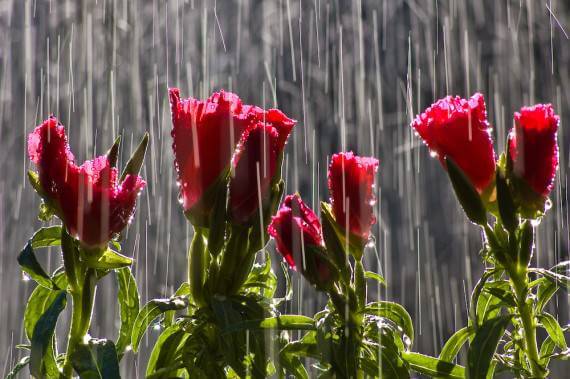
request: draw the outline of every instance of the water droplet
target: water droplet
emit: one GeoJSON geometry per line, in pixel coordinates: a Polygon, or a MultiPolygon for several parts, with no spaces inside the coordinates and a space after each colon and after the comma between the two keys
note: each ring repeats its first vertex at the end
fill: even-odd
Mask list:
{"type": "Polygon", "coordinates": [[[438,157],[438,153],[436,151],[430,150],[430,155],[432,158],[436,158],[438,157]]]}
{"type": "Polygon", "coordinates": [[[541,218],[537,218],[535,219],[531,219],[531,221],[530,221],[533,228],[535,228],[539,226],[541,221],[541,218]]]}
{"type": "Polygon", "coordinates": [[[153,329],[158,331],[159,329],[160,331],[160,323],[159,325],[158,323],[154,325],[153,328],[153,329]]]}
{"type": "Polygon", "coordinates": [[[552,208],[552,202],[548,197],[547,199],[544,206],[545,212],[552,208]]]}
{"type": "Polygon", "coordinates": [[[31,280],[30,279],[30,278],[27,273],[23,272],[22,273],[22,280],[26,282],[31,280]]]}

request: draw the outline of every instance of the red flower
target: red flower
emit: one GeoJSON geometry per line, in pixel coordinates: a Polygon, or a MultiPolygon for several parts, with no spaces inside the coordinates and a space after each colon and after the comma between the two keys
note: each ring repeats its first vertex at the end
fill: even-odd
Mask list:
{"type": "Polygon", "coordinates": [[[137,197],[146,183],[137,175],[127,175],[123,182],[117,183],[117,169],[111,166],[106,156],[101,156],[77,166],[67,140],[64,127],[52,116],[37,127],[28,137],[28,155],[38,168],[40,182],[45,200],[52,206],[71,234],[77,237],[85,246],[94,247],[104,246],[115,234],[123,230],[133,215],[137,197]]]}
{"type": "Polygon", "coordinates": [[[373,191],[374,177],[377,171],[379,162],[376,158],[355,156],[352,152],[333,154],[330,164],[328,175],[328,183],[333,211],[337,224],[346,228],[365,242],[369,238],[371,227],[376,221],[373,211],[373,206],[375,199],[373,191]]]}
{"type": "Polygon", "coordinates": [[[445,157],[450,157],[462,170],[471,181],[476,189],[481,192],[492,182],[495,172],[495,156],[491,134],[491,129],[487,120],[485,103],[482,94],[476,93],[469,99],[448,96],[434,103],[413,121],[412,126],[422,138],[431,151],[439,157],[441,163],[445,166],[445,157]]]}
{"type": "MultiPolygon", "coordinates": [[[[205,102],[193,98],[181,99],[177,88],[170,88],[169,92],[173,126],[172,132],[175,161],[183,207],[185,211],[190,211],[201,199],[203,195],[228,167],[237,142],[249,123],[249,106],[243,106],[238,96],[232,93],[222,91],[211,95],[205,102]]],[[[205,205],[204,213],[208,214],[210,205],[205,205]]]]}
{"type": "Polygon", "coordinates": [[[294,125],[295,121],[288,118],[278,110],[271,110],[266,113],[265,122],[261,121],[250,125],[243,134],[233,159],[235,174],[230,183],[230,210],[233,220],[242,223],[247,222],[253,216],[257,216],[256,212],[259,206],[259,200],[260,194],[262,202],[266,200],[269,194],[272,181],[276,173],[279,157],[284,148],[286,140],[294,125]]]}
{"type": "Polygon", "coordinates": [[[276,128],[279,134],[275,145],[282,150],[288,135],[285,129],[290,130],[295,123],[278,110],[265,111],[259,107],[242,104],[238,96],[232,93],[222,91],[213,94],[205,101],[194,99],[180,99],[179,89],[171,88],[169,92],[173,126],[172,133],[176,167],[181,187],[180,191],[185,212],[196,212],[201,216],[207,216],[211,209],[212,204],[199,203],[204,194],[220,177],[229,166],[236,146],[242,135],[247,129],[260,122],[266,123],[276,128]]]}
{"type": "Polygon", "coordinates": [[[519,112],[515,112],[514,117],[515,125],[509,135],[509,149],[513,164],[513,171],[516,176],[523,179],[537,194],[547,196],[552,189],[558,165],[557,131],[559,123],[559,117],[555,114],[551,105],[538,104],[530,107],[523,107],[519,112]]]}
{"type": "Polygon", "coordinates": [[[287,262],[292,269],[301,268],[301,272],[313,283],[323,283],[329,280],[332,275],[330,266],[321,258],[311,253],[322,250],[324,246],[322,234],[321,225],[316,215],[302,200],[298,194],[286,196],[281,207],[268,226],[268,232],[276,241],[277,249],[287,262]],[[312,262],[316,263],[312,266],[316,268],[316,273],[307,269],[308,264],[312,262]]]}

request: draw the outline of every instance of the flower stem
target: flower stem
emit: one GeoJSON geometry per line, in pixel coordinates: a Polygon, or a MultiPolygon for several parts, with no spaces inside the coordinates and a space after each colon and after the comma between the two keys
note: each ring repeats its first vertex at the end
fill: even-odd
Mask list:
{"type": "Polygon", "coordinates": [[[528,293],[528,284],[526,270],[522,276],[516,275],[511,275],[511,280],[515,288],[517,300],[517,306],[521,318],[524,334],[524,338],[525,352],[530,363],[531,372],[533,378],[545,378],[544,371],[539,362],[539,355],[536,337],[536,324],[534,321],[534,313],[531,304],[527,303],[526,300],[528,293]]]}
{"type": "Polygon", "coordinates": [[[190,286],[190,291],[193,298],[197,305],[204,305],[205,303],[203,292],[205,269],[205,254],[207,254],[204,242],[203,232],[201,228],[195,226],[194,236],[189,249],[188,256],[188,282],[190,286]]]}
{"type": "Polygon", "coordinates": [[[83,282],[82,285],[70,285],[72,298],[72,317],[70,330],[68,338],[67,349],[63,366],[63,377],[70,378],[73,374],[73,370],[71,362],[71,357],[79,344],[83,343],[90,326],[91,318],[94,302],[95,295],[96,277],[93,269],[86,269],[82,278],[83,282]]]}

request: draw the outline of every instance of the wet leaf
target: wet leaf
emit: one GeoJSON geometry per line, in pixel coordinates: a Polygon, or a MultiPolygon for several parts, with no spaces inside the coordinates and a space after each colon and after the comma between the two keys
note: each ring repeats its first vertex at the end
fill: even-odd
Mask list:
{"type": "Polygon", "coordinates": [[[120,179],[120,182],[123,182],[127,175],[138,175],[142,166],[144,159],[147,147],[149,140],[149,135],[146,131],[138,146],[131,156],[125,167],[120,179]]]}
{"type": "Polygon", "coordinates": [[[140,311],[136,318],[132,329],[131,342],[133,351],[137,352],[139,344],[149,325],[158,317],[162,314],[168,311],[185,309],[188,305],[188,298],[184,296],[177,297],[173,297],[169,299],[154,299],[147,303],[140,311]]]}
{"type": "Polygon", "coordinates": [[[139,295],[135,279],[129,267],[125,267],[116,270],[118,286],[118,294],[117,296],[120,308],[120,319],[121,321],[118,338],[116,344],[116,348],[119,359],[121,359],[126,349],[130,345],[132,330],[139,311],[139,295]]]}
{"type": "Polygon", "coordinates": [[[56,285],[45,271],[36,258],[34,250],[32,246],[32,239],[30,239],[23,250],[18,254],[17,260],[22,269],[26,274],[40,285],[45,287],[49,289],[58,289],[56,285]]]}
{"type": "Polygon", "coordinates": [[[117,252],[111,249],[107,248],[100,256],[91,256],[88,254],[83,254],[84,261],[87,266],[88,267],[96,269],[116,269],[129,266],[133,263],[132,259],[117,252]]]}
{"type": "Polygon", "coordinates": [[[452,159],[446,156],[445,163],[446,161],[447,171],[456,195],[468,218],[475,224],[484,225],[487,223],[486,211],[480,196],[479,194],[468,178],[452,159]]]}
{"type": "Polygon", "coordinates": [[[402,328],[407,337],[409,337],[413,344],[414,334],[413,323],[409,314],[404,307],[397,303],[386,301],[381,301],[368,304],[364,309],[363,313],[386,318],[392,321],[402,328]]]}
{"type": "Polygon", "coordinates": [[[93,379],[120,379],[119,365],[115,346],[112,341],[106,340],[91,339],[88,344],[82,344],[77,346],[71,357],[71,361],[74,369],[79,374],[80,378],[93,379]]]}
{"type": "Polygon", "coordinates": [[[500,340],[504,333],[506,328],[512,317],[511,315],[508,316],[501,316],[485,321],[477,330],[472,342],[469,347],[468,354],[467,377],[471,379],[486,377],[491,366],[491,362],[500,340]]]}
{"type": "Polygon", "coordinates": [[[564,335],[562,328],[559,324],[557,320],[551,315],[547,313],[542,313],[537,316],[539,321],[548,333],[550,337],[553,341],[560,349],[565,350],[568,348],[564,335]]]}
{"type": "Polygon", "coordinates": [[[449,362],[453,362],[453,361],[463,346],[468,340],[470,336],[474,334],[474,328],[470,327],[464,327],[453,334],[448,340],[445,344],[440,354],[439,359],[445,361],[449,362]]]}
{"type": "Polygon", "coordinates": [[[411,369],[419,373],[435,378],[446,378],[463,379],[465,376],[465,367],[451,363],[447,361],[417,353],[409,352],[404,352],[402,354],[405,361],[409,364],[411,369]]]}
{"type": "Polygon", "coordinates": [[[65,307],[66,305],[66,291],[60,291],[55,299],[38,320],[33,331],[31,341],[30,366],[30,374],[39,379],[44,376],[44,364],[45,356],[49,349],[55,329],[58,317],[65,307]]]}

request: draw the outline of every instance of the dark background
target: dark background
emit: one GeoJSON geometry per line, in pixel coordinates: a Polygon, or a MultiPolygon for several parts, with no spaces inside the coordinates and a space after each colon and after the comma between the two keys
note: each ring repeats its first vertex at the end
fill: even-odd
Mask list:
{"type": "MultiPolygon", "coordinates": [[[[414,350],[437,355],[450,333],[466,324],[466,300],[482,271],[477,254],[482,241],[477,228],[469,224],[456,203],[445,173],[407,126],[414,115],[445,94],[467,96],[476,91],[484,93],[498,151],[502,151],[514,111],[537,102],[552,102],[562,120],[559,133],[560,169],[552,199],[554,207],[539,227],[536,257],[540,266],[550,266],[568,257],[569,224],[567,197],[568,141],[566,122],[570,117],[570,18],[570,3],[566,0],[461,1],[347,0],[196,1],[90,0],[77,1],[1,0],[0,5],[0,266],[0,375],[5,375],[21,354],[14,346],[23,341],[22,322],[25,302],[34,284],[23,280],[15,257],[39,223],[36,218],[39,201],[24,176],[30,165],[26,152],[26,135],[52,112],[68,127],[72,148],[79,161],[105,152],[119,132],[124,138],[122,163],[146,130],[151,134],[151,145],[142,174],[148,181],[123,249],[136,258],[135,270],[142,301],[171,294],[186,275],[186,248],[191,232],[178,204],[172,159],[167,86],[179,86],[183,96],[205,97],[221,88],[237,92],[245,103],[278,108],[299,121],[289,142],[286,159],[287,192],[299,191],[313,206],[326,197],[326,159],[335,151],[351,149],[361,155],[373,155],[381,159],[378,187],[376,242],[378,254],[367,252],[366,266],[385,275],[389,287],[380,294],[374,288],[369,295],[402,302],[414,319],[416,331],[414,350]]],[[[91,335],[113,337],[119,327],[114,278],[105,278],[99,290],[91,335]]],[[[287,310],[312,315],[325,300],[294,273],[295,295],[287,310]]],[[[138,359],[131,354],[123,361],[123,377],[130,378],[142,373],[149,350],[145,348],[138,359]]],[[[551,304],[564,326],[569,321],[567,293],[551,304]]],[[[56,248],[41,257],[52,270],[60,264],[56,248]]],[[[562,377],[569,364],[561,364],[551,377],[562,377]]],[[[158,332],[151,331],[145,342],[151,346],[158,332]]],[[[279,259],[270,245],[277,272],[279,259]]],[[[60,322],[61,332],[68,326],[60,322]]]]}

